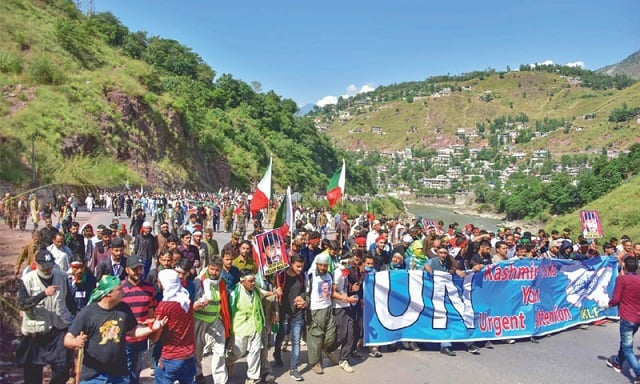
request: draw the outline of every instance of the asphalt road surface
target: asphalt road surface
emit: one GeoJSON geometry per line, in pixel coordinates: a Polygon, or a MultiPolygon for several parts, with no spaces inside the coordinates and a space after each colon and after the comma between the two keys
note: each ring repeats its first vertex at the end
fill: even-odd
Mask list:
{"type": "MultiPolygon", "coordinates": [[[[366,358],[350,361],[356,372],[347,373],[324,358],[325,374],[316,376],[306,364],[307,356],[304,346],[301,353],[299,370],[307,383],[353,384],[357,383],[448,384],[471,383],[476,384],[525,384],[552,383],[575,384],[591,383],[606,384],[629,383],[633,376],[626,364],[622,373],[617,373],[606,366],[605,359],[617,353],[619,339],[617,322],[611,322],[603,326],[591,326],[586,329],[575,328],[540,339],[538,345],[525,339],[512,345],[496,341],[493,349],[482,348],[478,356],[467,353],[462,343],[453,345],[458,356],[451,357],[440,354],[438,344],[425,344],[419,352],[403,351],[383,353],[381,358],[366,358]]],[[[78,222],[89,222],[94,225],[111,223],[111,214],[98,211],[89,216],[85,211],[78,214],[78,222]]],[[[288,375],[289,352],[283,352],[284,368],[276,368],[274,372],[277,383],[294,382],[288,375]]],[[[246,364],[241,361],[234,368],[229,384],[243,383],[246,376],[246,364]]],[[[230,233],[216,233],[214,237],[221,247],[230,239],[230,233]]],[[[151,384],[150,369],[143,370],[143,382],[151,384]]],[[[130,220],[120,219],[124,223],[129,224],[130,220]]],[[[362,355],[366,356],[366,350],[361,350],[362,355]]],[[[272,348],[269,353],[271,361],[272,348]]]]}

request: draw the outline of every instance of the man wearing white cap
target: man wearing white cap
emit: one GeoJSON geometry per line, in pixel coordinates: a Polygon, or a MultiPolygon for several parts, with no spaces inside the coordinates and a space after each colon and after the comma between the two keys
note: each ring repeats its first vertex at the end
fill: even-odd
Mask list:
{"type": "Polygon", "coordinates": [[[549,248],[547,252],[543,253],[541,257],[544,258],[560,258],[559,254],[560,248],[562,245],[562,240],[558,239],[554,240],[549,241],[549,248]]]}
{"type": "Polygon", "coordinates": [[[235,287],[231,294],[232,340],[231,344],[232,348],[231,352],[227,359],[228,366],[232,366],[235,361],[241,357],[246,356],[247,366],[247,378],[244,384],[254,384],[260,382],[262,338],[262,332],[265,325],[265,318],[260,289],[256,287],[256,279],[255,272],[244,268],[241,272],[240,282],[235,287]]]}
{"type": "Polygon", "coordinates": [[[380,235],[380,230],[381,224],[379,220],[374,220],[372,223],[372,229],[368,232],[367,236],[366,247],[365,249],[369,250],[373,244],[375,244],[376,240],[380,235]]]}
{"type": "Polygon", "coordinates": [[[156,255],[158,247],[156,237],[151,233],[152,227],[151,223],[145,221],[142,225],[141,233],[135,236],[134,250],[133,255],[138,257],[144,260],[144,270],[143,279],[146,279],[151,267],[152,261],[156,255]]]}
{"type": "Polygon", "coordinates": [[[306,296],[305,300],[309,305],[309,309],[308,316],[306,320],[307,332],[307,342],[309,365],[312,365],[312,371],[317,374],[324,374],[323,368],[321,363],[323,350],[325,351],[332,362],[337,365],[339,364],[338,357],[332,352],[335,350],[336,330],[335,318],[333,314],[333,303],[332,299],[333,291],[333,280],[332,275],[328,272],[330,260],[329,253],[321,253],[316,256],[315,261],[316,268],[310,271],[307,279],[306,296]]]}

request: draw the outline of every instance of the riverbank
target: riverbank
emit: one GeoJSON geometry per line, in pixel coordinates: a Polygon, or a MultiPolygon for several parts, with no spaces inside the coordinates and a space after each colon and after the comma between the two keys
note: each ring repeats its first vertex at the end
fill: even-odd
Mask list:
{"type": "MultiPolygon", "coordinates": [[[[504,214],[493,212],[481,211],[477,205],[461,204],[454,204],[456,203],[447,204],[428,202],[423,200],[419,201],[411,200],[403,200],[406,214],[411,217],[421,216],[426,219],[435,220],[433,221],[441,220],[445,221],[445,226],[453,222],[457,222],[461,225],[468,223],[476,225],[476,221],[490,222],[498,226],[513,228],[520,227],[524,231],[528,231],[535,235],[539,228],[544,228],[544,223],[524,220],[507,220],[504,214]],[[425,207],[425,209],[433,208],[450,211],[452,215],[451,222],[447,222],[446,218],[436,217],[425,217],[418,207],[425,207]],[[481,219],[476,220],[474,218],[481,219]]],[[[496,229],[481,225],[477,225],[486,230],[491,230],[496,229]]]]}

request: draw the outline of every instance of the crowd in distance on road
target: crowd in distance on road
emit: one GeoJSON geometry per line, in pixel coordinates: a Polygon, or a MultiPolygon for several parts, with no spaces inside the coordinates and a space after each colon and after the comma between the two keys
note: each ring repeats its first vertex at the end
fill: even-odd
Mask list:
{"type": "MultiPolygon", "coordinates": [[[[445,228],[442,221],[429,225],[420,218],[408,220],[362,216],[351,218],[323,209],[295,207],[295,224],[287,241],[289,268],[263,279],[252,256],[252,239],[273,224],[276,208],[250,216],[246,194],[140,194],[127,192],[89,194],[84,200],[90,213],[95,205],[114,213],[111,226],[80,225],[74,220],[80,200],[72,194],[40,206],[33,195],[28,201],[5,196],[2,214],[11,231],[22,219],[24,205],[34,224],[33,238],[17,258],[15,272],[22,282],[18,294],[18,308],[24,312],[21,329],[23,337],[16,359],[24,368],[26,384],[42,382],[42,367],[50,364],[53,384],[66,382],[73,373],[81,382],[139,383],[141,369],[151,363],[157,383],[226,383],[237,358],[247,357],[247,383],[275,380],[274,370],[284,366],[283,352],[289,350],[288,373],[293,380],[303,381],[299,368],[301,343],[306,342],[309,366],[314,374],[323,374],[323,356],[346,372],[353,373],[352,360],[363,358],[363,350],[371,359],[384,356],[378,347],[362,348],[363,281],[366,274],[384,270],[418,269],[431,273],[434,269],[464,276],[465,272],[514,258],[554,258],[582,260],[601,255],[618,258],[626,291],[617,288],[610,305],[620,305],[622,347],[617,357],[606,362],[617,371],[626,360],[640,378],[640,367],[634,357],[632,339],[640,323],[640,282],[635,274],[640,247],[625,236],[602,244],[579,236],[574,241],[569,230],[531,233],[513,227],[490,232],[466,223],[461,229],[456,222],[445,228]],[[232,231],[231,240],[220,248],[215,233],[232,231]],[[81,355],[81,364],[72,367],[72,361],[81,355]],[[269,341],[274,337],[273,354],[269,354],[269,341]],[[147,362],[147,350],[153,359],[147,362]]],[[[407,342],[382,348],[389,352],[402,348],[419,352],[420,344],[407,342]]],[[[441,354],[456,356],[450,343],[441,343],[441,354]]],[[[476,355],[479,347],[469,342],[467,351],[476,355]]]]}

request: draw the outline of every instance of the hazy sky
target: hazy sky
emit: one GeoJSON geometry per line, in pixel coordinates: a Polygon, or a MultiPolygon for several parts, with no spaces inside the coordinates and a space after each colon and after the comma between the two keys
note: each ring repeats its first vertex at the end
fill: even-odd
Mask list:
{"type": "Polygon", "coordinates": [[[110,11],[132,31],[144,30],[149,34],[177,40],[199,54],[218,74],[227,73],[246,82],[259,81],[264,92],[270,90],[301,105],[323,101],[393,83],[421,80],[433,75],[458,74],[475,70],[516,68],[521,64],[550,61],[557,64],[582,63],[586,69],[595,69],[620,61],[640,48],[640,0],[538,0],[432,1],[428,0],[356,1],[351,0],[314,2],[305,0],[239,1],[205,0],[94,0],[96,12],[110,11]]]}

